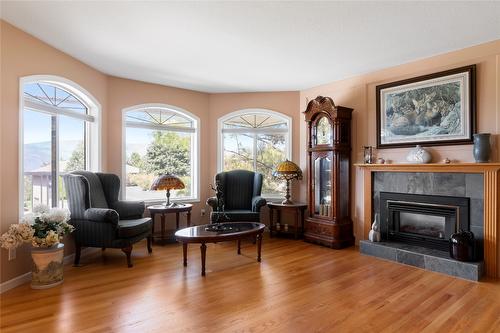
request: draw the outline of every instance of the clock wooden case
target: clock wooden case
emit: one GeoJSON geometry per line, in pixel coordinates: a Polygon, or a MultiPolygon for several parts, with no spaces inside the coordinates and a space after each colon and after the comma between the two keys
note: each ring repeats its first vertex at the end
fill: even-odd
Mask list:
{"type": "Polygon", "coordinates": [[[309,102],[304,113],[307,124],[307,159],[308,175],[307,179],[308,185],[308,214],[306,218],[306,230],[304,236],[305,240],[338,249],[354,245],[353,226],[350,214],[351,121],[353,109],[335,105],[330,97],[317,96],[317,98],[309,102]]]}

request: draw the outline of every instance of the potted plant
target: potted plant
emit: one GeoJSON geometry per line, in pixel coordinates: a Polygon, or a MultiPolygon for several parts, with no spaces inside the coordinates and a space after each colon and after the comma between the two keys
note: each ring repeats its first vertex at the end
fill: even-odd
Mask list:
{"type": "Polygon", "coordinates": [[[0,237],[0,246],[6,249],[13,249],[18,247],[25,243],[31,243],[32,247],[31,252],[33,262],[31,287],[35,289],[43,289],[52,287],[63,282],[63,264],[64,244],[61,243],[63,236],[70,233],[74,230],[73,226],[67,223],[70,217],[69,211],[65,209],[52,208],[42,205],[33,208],[33,213],[25,215],[20,223],[11,225],[6,233],[0,237]]]}

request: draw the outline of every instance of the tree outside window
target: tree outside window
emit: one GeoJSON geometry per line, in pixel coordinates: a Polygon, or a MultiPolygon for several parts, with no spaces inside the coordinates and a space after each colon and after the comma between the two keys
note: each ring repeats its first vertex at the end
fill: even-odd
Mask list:
{"type": "Polygon", "coordinates": [[[150,191],[151,184],[158,175],[165,174],[173,174],[181,178],[185,184],[185,189],[171,192],[171,199],[194,199],[196,195],[195,183],[196,172],[195,168],[196,138],[196,121],[180,111],[161,106],[142,107],[126,112],[126,163],[125,167],[126,179],[126,199],[151,201],[164,200],[166,191],[150,191]]]}
{"type": "Polygon", "coordinates": [[[289,157],[290,120],[288,118],[267,110],[244,110],[236,115],[232,114],[220,120],[222,126],[221,131],[222,154],[221,159],[222,170],[226,171],[238,169],[250,170],[263,174],[263,186],[262,191],[263,195],[271,197],[280,195],[284,189],[284,183],[276,179],[271,175],[277,165],[289,157]]]}

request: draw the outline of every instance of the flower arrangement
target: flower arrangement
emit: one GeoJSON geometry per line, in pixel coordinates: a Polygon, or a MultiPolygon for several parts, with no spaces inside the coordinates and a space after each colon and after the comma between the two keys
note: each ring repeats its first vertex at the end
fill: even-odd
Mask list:
{"type": "Polygon", "coordinates": [[[21,222],[17,224],[12,224],[9,228],[7,232],[0,237],[0,243],[1,247],[8,249],[16,248],[20,246],[24,243],[30,243],[35,247],[50,247],[57,244],[62,241],[63,236],[70,233],[74,230],[73,226],[67,223],[70,218],[70,213],[67,209],[50,208],[44,205],[40,205],[33,208],[33,213],[25,215],[21,222]]]}

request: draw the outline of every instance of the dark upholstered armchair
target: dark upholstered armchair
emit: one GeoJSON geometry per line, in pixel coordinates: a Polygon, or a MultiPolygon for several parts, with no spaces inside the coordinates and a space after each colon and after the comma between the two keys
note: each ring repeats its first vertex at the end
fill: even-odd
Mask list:
{"type": "Polygon", "coordinates": [[[120,201],[118,197],[120,189],[120,178],[114,174],[94,173],[86,171],[76,171],[63,176],[71,215],[71,223],[75,228],[74,233],[76,249],[74,264],[79,266],[81,247],[99,247],[103,249],[108,248],[120,248],[126,254],[128,266],[132,267],[131,255],[133,244],[147,237],[148,253],[152,252],[151,244],[152,240],[152,219],[142,217],[145,207],[144,202],[132,201],[120,201]]]}
{"type": "MultiPolygon", "coordinates": [[[[266,200],[261,197],[261,193],[263,177],[260,173],[244,170],[232,170],[234,171],[222,172],[216,175],[215,181],[218,181],[223,193],[224,206],[224,210],[226,217],[225,221],[236,222],[260,222],[260,208],[266,205],[266,200]]],[[[213,222],[217,220],[217,211],[218,201],[217,197],[212,197],[207,200],[207,204],[212,207],[211,220],[213,222]]]]}

